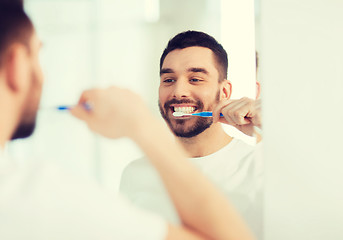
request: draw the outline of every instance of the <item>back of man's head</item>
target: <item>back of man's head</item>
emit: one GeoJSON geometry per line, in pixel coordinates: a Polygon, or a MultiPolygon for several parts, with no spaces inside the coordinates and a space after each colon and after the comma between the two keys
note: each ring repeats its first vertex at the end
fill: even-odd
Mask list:
{"type": "Polygon", "coordinates": [[[12,132],[5,133],[1,132],[2,135],[11,134],[11,139],[24,138],[30,136],[34,130],[36,115],[39,103],[41,91],[41,81],[40,66],[38,66],[36,56],[38,53],[33,46],[34,28],[31,21],[24,10],[22,1],[10,0],[0,0],[0,69],[1,93],[5,93],[0,98],[1,111],[6,113],[0,116],[6,120],[2,121],[4,127],[8,127],[7,130],[12,132]],[[15,129],[11,129],[11,125],[4,125],[8,120],[17,122],[15,129]],[[19,111],[8,111],[8,103],[14,109],[22,109],[19,111]],[[28,54],[21,54],[24,52],[28,54]]]}
{"type": "Polygon", "coordinates": [[[24,11],[23,6],[23,2],[20,0],[0,0],[0,70],[4,62],[4,56],[9,47],[14,43],[19,43],[25,45],[29,50],[29,44],[31,37],[33,33],[33,25],[31,21],[27,15],[24,11]]]}
{"type": "Polygon", "coordinates": [[[222,81],[227,78],[228,66],[228,59],[227,54],[224,48],[211,36],[205,33],[197,31],[187,31],[180,33],[175,36],[169,41],[167,46],[164,51],[160,59],[160,69],[161,71],[165,57],[172,51],[178,49],[183,49],[189,47],[195,47],[193,46],[203,47],[211,49],[214,54],[219,73],[219,81],[222,81]]]}

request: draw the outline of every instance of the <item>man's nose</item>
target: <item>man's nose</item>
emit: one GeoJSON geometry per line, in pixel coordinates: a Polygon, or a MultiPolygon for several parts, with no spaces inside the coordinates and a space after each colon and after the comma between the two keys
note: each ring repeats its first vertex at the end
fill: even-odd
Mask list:
{"type": "Polygon", "coordinates": [[[188,81],[182,80],[178,80],[174,86],[174,90],[173,95],[174,98],[182,98],[189,97],[190,95],[190,83],[189,85],[188,81]]]}

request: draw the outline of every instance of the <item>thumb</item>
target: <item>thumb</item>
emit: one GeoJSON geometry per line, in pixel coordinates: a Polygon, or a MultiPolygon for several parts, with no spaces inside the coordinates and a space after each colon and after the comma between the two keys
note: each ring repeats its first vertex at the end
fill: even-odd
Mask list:
{"type": "Polygon", "coordinates": [[[70,113],[75,117],[79,119],[87,122],[89,120],[90,116],[90,112],[85,109],[84,107],[79,104],[74,107],[70,109],[70,113]]]}
{"type": "Polygon", "coordinates": [[[231,100],[223,100],[225,101],[221,101],[217,106],[216,105],[212,111],[213,115],[213,122],[215,123],[219,121],[220,123],[223,118],[224,117],[220,117],[220,112],[221,114],[222,109],[231,103],[231,100]]]}

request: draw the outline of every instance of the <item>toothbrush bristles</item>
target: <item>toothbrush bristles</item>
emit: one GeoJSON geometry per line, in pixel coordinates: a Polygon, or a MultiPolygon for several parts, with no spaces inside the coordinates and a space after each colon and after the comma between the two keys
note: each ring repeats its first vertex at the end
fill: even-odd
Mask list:
{"type": "Polygon", "coordinates": [[[177,117],[181,117],[187,115],[185,116],[190,115],[192,114],[189,114],[181,112],[173,112],[173,116],[177,117]]]}

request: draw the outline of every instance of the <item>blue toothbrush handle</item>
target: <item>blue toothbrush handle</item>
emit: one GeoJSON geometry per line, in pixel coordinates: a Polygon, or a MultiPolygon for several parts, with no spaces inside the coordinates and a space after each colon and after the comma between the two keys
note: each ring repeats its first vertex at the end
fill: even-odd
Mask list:
{"type": "MultiPolygon", "coordinates": [[[[60,111],[70,110],[73,106],[67,105],[59,105],[61,106],[57,106],[56,109],[60,111]]],[[[88,103],[84,103],[83,106],[85,109],[89,111],[90,109],[91,111],[91,107],[88,103]]]]}
{"type": "MultiPolygon", "coordinates": [[[[212,117],[213,116],[212,112],[199,112],[201,113],[197,113],[191,114],[195,116],[208,117],[212,117]]],[[[223,115],[224,114],[220,113],[220,117],[223,117],[223,115]]]]}
{"type": "Polygon", "coordinates": [[[71,106],[61,105],[62,106],[57,106],[56,109],[61,111],[68,110],[72,107],[71,106]]]}

